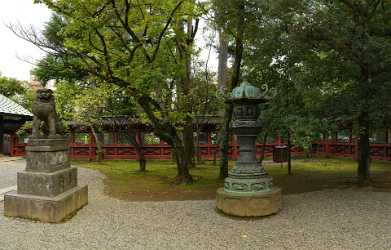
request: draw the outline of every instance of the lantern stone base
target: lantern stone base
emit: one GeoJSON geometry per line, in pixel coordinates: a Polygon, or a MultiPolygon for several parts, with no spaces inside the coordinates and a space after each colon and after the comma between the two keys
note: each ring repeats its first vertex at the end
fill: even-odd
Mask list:
{"type": "Polygon", "coordinates": [[[54,197],[49,197],[24,194],[19,194],[14,191],[5,194],[4,199],[4,215],[10,217],[19,217],[27,219],[38,220],[42,222],[58,223],[71,216],[88,203],[88,189],[87,185],[82,187],[76,187],[54,197]]]}
{"type": "Polygon", "coordinates": [[[217,209],[221,211],[226,214],[235,216],[244,217],[252,217],[265,216],[278,213],[282,206],[282,199],[281,188],[277,187],[273,187],[271,191],[267,192],[260,192],[247,194],[239,193],[233,193],[224,191],[224,188],[220,188],[217,190],[216,203],[217,209]]]}

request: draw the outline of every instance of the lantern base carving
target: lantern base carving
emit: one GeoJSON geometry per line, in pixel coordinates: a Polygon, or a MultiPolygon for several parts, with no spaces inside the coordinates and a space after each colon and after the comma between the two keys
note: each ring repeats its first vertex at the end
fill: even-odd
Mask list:
{"type": "Polygon", "coordinates": [[[241,193],[251,193],[264,192],[268,192],[272,191],[273,186],[272,182],[272,178],[266,175],[267,176],[262,177],[258,177],[254,176],[253,178],[235,178],[235,177],[230,175],[230,177],[225,178],[224,189],[226,192],[241,193]]]}
{"type": "Polygon", "coordinates": [[[274,186],[270,191],[266,192],[247,193],[227,192],[222,188],[217,189],[216,202],[217,209],[221,211],[226,214],[235,216],[244,217],[251,217],[266,216],[278,213],[281,209],[282,205],[282,196],[280,188],[274,186]]]}

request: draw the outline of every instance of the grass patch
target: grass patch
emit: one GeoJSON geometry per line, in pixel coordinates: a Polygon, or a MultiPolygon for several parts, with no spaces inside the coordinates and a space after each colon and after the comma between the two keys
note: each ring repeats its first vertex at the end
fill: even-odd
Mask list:
{"type": "MultiPolygon", "coordinates": [[[[190,170],[195,180],[194,184],[190,185],[175,185],[171,183],[176,175],[176,165],[171,161],[147,161],[147,172],[138,172],[138,162],[129,160],[105,160],[100,163],[83,161],[73,161],[73,164],[82,167],[97,170],[105,175],[105,193],[116,198],[127,200],[184,200],[213,199],[217,188],[223,186],[223,181],[218,179],[219,171],[219,167],[212,164],[212,162],[206,162],[190,170]]],[[[274,184],[282,187],[284,194],[308,192],[328,188],[346,188],[355,186],[355,180],[357,165],[356,161],[346,158],[319,158],[315,159],[297,159],[293,161],[292,171],[293,175],[288,177],[286,163],[282,169],[279,164],[272,163],[271,161],[265,161],[264,165],[267,171],[274,179],[274,184]]],[[[387,191],[391,190],[391,162],[381,161],[374,161],[371,166],[371,177],[373,186],[383,191],[387,191]]]]}
{"type": "Polygon", "coordinates": [[[174,185],[172,182],[176,174],[176,165],[170,161],[147,161],[147,172],[138,172],[138,162],[127,160],[105,160],[100,163],[96,162],[78,161],[73,161],[73,164],[82,167],[97,170],[104,174],[107,178],[105,180],[105,192],[111,196],[121,199],[132,200],[177,200],[200,199],[210,199],[214,198],[214,193],[217,188],[223,185],[222,181],[218,179],[218,167],[208,163],[203,164],[191,169],[191,173],[196,181],[191,185],[174,185]]]}

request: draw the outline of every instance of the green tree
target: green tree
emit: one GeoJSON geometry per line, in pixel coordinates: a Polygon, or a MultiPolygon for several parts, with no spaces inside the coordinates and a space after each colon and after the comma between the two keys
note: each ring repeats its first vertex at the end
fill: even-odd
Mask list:
{"type": "Polygon", "coordinates": [[[7,97],[12,97],[16,95],[21,95],[25,93],[26,91],[25,87],[23,86],[24,82],[16,79],[3,76],[0,73],[0,94],[1,94],[7,97]]]}
{"type": "Polygon", "coordinates": [[[352,124],[359,139],[359,152],[358,175],[360,182],[366,182],[369,177],[370,154],[369,139],[371,129],[389,124],[391,103],[387,100],[391,90],[389,69],[391,50],[390,21],[387,17],[391,12],[391,5],[389,1],[355,0],[325,1],[292,1],[281,0],[267,2],[268,8],[264,17],[258,19],[261,30],[251,43],[255,48],[247,51],[249,55],[246,65],[252,78],[259,82],[267,82],[276,87],[278,94],[270,105],[274,114],[287,114],[282,116],[286,118],[293,115],[294,119],[288,119],[287,124],[291,131],[297,131],[297,142],[305,142],[307,137],[318,137],[320,133],[335,128],[337,124],[352,124]]]}
{"type": "Polygon", "coordinates": [[[103,82],[117,85],[125,90],[127,96],[132,96],[143,112],[154,129],[155,134],[172,146],[176,156],[178,174],[176,178],[176,183],[192,183],[192,178],[188,170],[193,154],[193,145],[192,122],[194,115],[194,110],[188,98],[194,85],[192,80],[191,67],[192,56],[196,53],[194,46],[194,39],[197,33],[200,13],[197,4],[192,0],[148,1],[141,1],[135,2],[126,0],[101,2],[97,1],[53,1],[45,0],[44,3],[55,12],[61,22],[55,29],[57,35],[61,36],[61,46],[52,46],[47,40],[35,35],[30,36],[28,40],[39,46],[44,47],[54,56],[52,61],[60,61],[66,69],[78,68],[103,82]],[[71,60],[76,60],[75,65],[71,60]]]}

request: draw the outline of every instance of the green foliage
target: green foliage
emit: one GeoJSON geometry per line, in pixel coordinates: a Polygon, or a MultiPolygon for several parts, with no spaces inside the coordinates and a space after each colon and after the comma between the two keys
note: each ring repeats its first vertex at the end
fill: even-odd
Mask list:
{"type": "MultiPolygon", "coordinates": [[[[139,1],[137,5],[125,1],[102,2],[98,1],[74,1],[42,1],[55,11],[43,34],[46,39],[45,43],[54,52],[38,64],[35,73],[39,79],[46,81],[53,79],[70,81],[89,81],[90,76],[102,84],[114,84],[122,88],[122,95],[131,96],[136,102],[140,97],[145,103],[143,109],[147,108],[152,110],[140,115],[141,119],[146,119],[150,122],[156,122],[155,118],[162,123],[168,122],[175,126],[182,126],[182,121],[188,117],[193,117],[200,105],[194,103],[211,103],[210,98],[214,98],[213,87],[207,87],[206,93],[196,89],[204,89],[205,84],[197,77],[193,81],[185,84],[183,78],[186,73],[186,58],[196,54],[193,43],[189,42],[196,33],[195,29],[190,35],[184,28],[184,22],[198,19],[201,9],[192,1],[139,1]],[[129,9],[126,9],[126,3],[130,3],[129,9]],[[127,23],[123,23],[126,18],[127,23]],[[207,94],[201,96],[197,94],[207,94]]],[[[209,78],[214,79],[210,73],[209,78]]]]}
{"type": "Polygon", "coordinates": [[[391,5],[385,1],[295,1],[280,0],[276,1],[264,1],[257,3],[259,10],[254,12],[255,17],[248,27],[252,32],[247,33],[243,67],[246,78],[261,87],[266,83],[269,89],[274,89],[273,97],[262,117],[271,132],[279,128],[284,135],[289,131],[295,144],[307,149],[313,140],[319,139],[321,133],[327,134],[339,128],[354,126],[358,127],[359,118],[364,113],[369,113],[370,128],[383,127],[390,123],[390,102],[386,100],[391,93],[391,74],[389,70],[391,50],[390,21],[386,17],[391,11],[391,5]]]}
{"type": "Polygon", "coordinates": [[[57,112],[59,116],[60,119],[66,121],[72,121],[74,117],[75,109],[74,103],[75,101],[78,97],[80,93],[80,88],[75,84],[65,81],[61,81],[56,83],[56,87],[55,96],[57,112]]]}
{"type": "MultiPolygon", "coordinates": [[[[191,126],[199,105],[194,105],[192,96],[197,82],[193,78],[192,60],[197,53],[194,43],[202,10],[204,5],[193,0],[143,1],[134,2],[126,0],[112,1],[79,0],[63,1],[40,0],[56,13],[44,31],[44,39],[33,39],[33,43],[53,52],[41,62],[35,73],[44,81],[50,79],[65,80],[71,82],[86,82],[92,94],[82,90],[83,97],[74,104],[79,107],[76,111],[77,119],[89,122],[96,121],[99,117],[92,115],[96,112],[101,115],[106,112],[107,100],[113,100],[105,90],[117,87],[126,103],[137,103],[139,111],[144,111],[137,117],[151,124],[155,134],[174,147],[176,151],[181,150],[186,152],[176,154],[178,159],[178,166],[182,168],[178,173],[179,179],[183,178],[185,182],[191,182],[191,176],[188,175],[187,166],[191,161],[193,147],[191,126]],[[95,106],[81,106],[86,102],[95,106]]],[[[214,95],[212,94],[206,98],[202,97],[208,104],[214,95]]]]}
{"type": "Polygon", "coordinates": [[[33,90],[26,90],[21,94],[19,94],[12,97],[12,99],[25,108],[31,111],[32,107],[33,102],[34,103],[36,95],[36,92],[33,90]]]}
{"type": "Polygon", "coordinates": [[[86,86],[65,81],[61,81],[56,84],[56,104],[59,115],[62,119],[68,122],[75,122],[89,126],[100,125],[104,119],[109,119],[118,116],[131,114],[135,112],[134,105],[130,99],[123,94],[123,90],[115,85],[99,84],[94,84],[94,86],[86,86]]]}
{"type": "Polygon", "coordinates": [[[3,76],[2,77],[0,73],[0,94],[1,94],[7,97],[12,97],[18,95],[23,95],[26,91],[25,87],[23,86],[24,84],[25,83],[16,79],[3,76]]]}
{"type": "Polygon", "coordinates": [[[215,17],[213,25],[221,29],[228,38],[230,52],[235,51],[235,59],[231,71],[232,79],[228,90],[243,79],[269,91],[265,94],[272,97],[269,103],[263,106],[262,121],[269,133],[279,129],[283,137],[289,136],[293,143],[309,151],[312,141],[341,127],[355,127],[354,131],[364,139],[368,137],[369,129],[391,125],[391,103],[389,99],[391,92],[391,51],[390,22],[391,2],[383,0],[350,0],[338,1],[270,0],[262,1],[240,0],[218,1],[168,0],[111,1],[83,0],[40,0],[56,13],[44,31],[44,41],[33,41],[53,52],[40,62],[35,74],[43,81],[55,79],[61,82],[58,91],[58,104],[62,117],[90,124],[98,123],[104,116],[135,113],[140,121],[152,124],[155,134],[178,150],[191,151],[192,142],[189,134],[194,118],[204,114],[215,114],[222,109],[223,98],[212,83],[214,76],[195,61],[199,51],[194,41],[200,18],[211,13],[208,8],[212,7],[215,17]]]}

